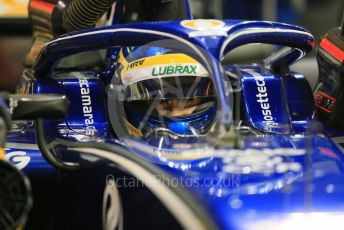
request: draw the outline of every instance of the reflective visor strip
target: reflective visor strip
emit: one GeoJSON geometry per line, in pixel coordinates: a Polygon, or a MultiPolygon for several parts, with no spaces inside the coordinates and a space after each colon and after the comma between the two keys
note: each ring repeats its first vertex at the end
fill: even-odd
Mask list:
{"type": "Polygon", "coordinates": [[[225,53],[224,52],[228,44],[232,42],[232,40],[233,40],[243,35],[253,34],[268,33],[277,33],[275,32],[284,33],[296,33],[313,37],[310,33],[303,31],[294,30],[290,29],[270,29],[262,28],[256,27],[258,28],[254,28],[248,29],[235,33],[227,38],[223,44],[220,51],[220,57],[219,55],[220,60],[223,60],[224,58],[225,53]]]}
{"type": "Polygon", "coordinates": [[[134,61],[127,63],[122,70],[121,73],[123,75],[130,71],[137,69],[139,69],[150,66],[169,64],[171,65],[176,64],[190,63],[191,64],[197,64],[196,60],[184,54],[159,54],[161,55],[147,57],[145,58],[138,59],[134,61]]]}
{"type": "Polygon", "coordinates": [[[325,38],[321,41],[320,46],[320,47],[324,49],[326,51],[337,60],[341,62],[343,62],[344,60],[344,51],[342,50],[326,38],[325,38]]]}
{"type": "Polygon", "coordinates": [[[180,223],[184,229],[195,230],[193,229],[204,230],[207,228],[205,226],[199,218],[184,201],[165,184],[156,176],[142,166],[126,158],[109,151],[102,150],[95,148],[70,148],[70,150],[83,153],[87,153],[98,157],[106,159],[116,164],[117,164],[130,173],[143,183],[166,207],[176,219],[180,223]]]}
{"type": "MultiPolygon", "coordinates": [[[[121,79],[123,84],[127,85],[141,81],[155,78],[166,77],[190,76],[207,77],[208,75],[207,70],[194,59],[184,54],[163,54],[161,55],[153,56],[136,60],[126,64],[121,71],[121,79]]],[[[120,56],[120,60],[124,58],[120,56]]]]}

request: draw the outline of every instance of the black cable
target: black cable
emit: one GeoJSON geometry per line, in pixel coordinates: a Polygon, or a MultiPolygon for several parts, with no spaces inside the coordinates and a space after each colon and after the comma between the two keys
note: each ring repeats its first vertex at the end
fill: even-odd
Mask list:
{"type": "Polygon", "coordinates": [[[64,170],[76,170],[80,168],[80,165],[76,163],[69,163],[60,161],[57,157],[54,157],[47,144],[45,140],[43,120],[41,119],[36,119],[35,121],[36,135],[37,142],[39,149],[41,152],[43,156],[49,163],[57,168],[64,170]]]}

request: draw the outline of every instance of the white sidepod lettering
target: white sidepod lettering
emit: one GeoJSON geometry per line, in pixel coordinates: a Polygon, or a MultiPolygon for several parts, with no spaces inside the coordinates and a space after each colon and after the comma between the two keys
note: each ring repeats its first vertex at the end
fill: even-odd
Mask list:
{"type": "Polygon", "coordinates": [[[92,113],[93,111],[91,98],[90,94],[89,83],[87,79],[79,79],[80,93],[81,91],[82,108],[84,117],[84,121],[86,128],[86,135],[91,135],[92,137],[95,133],[96,129],[94,125],[94,117],[92,113]]]}
{"type": "Polygon", "coordinates": [[[260,105],[261,111],[263,118],[267,126],[272,127],[278,126],[278,123],[275,122],[274,119],[269,100],[269,97],[264,77],[256,72],[252,70],[245,70],[245,72],[247,72],[253,76],[256,82],[258,93],[259,94],[256,94],[257,103],[261,104],[260,105]]]}

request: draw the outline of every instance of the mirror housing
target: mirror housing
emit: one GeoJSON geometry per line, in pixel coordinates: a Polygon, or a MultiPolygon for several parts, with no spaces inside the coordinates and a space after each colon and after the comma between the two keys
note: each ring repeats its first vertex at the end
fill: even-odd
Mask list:
{"type": "Polygon", "coordinates": [[[49,94],[13,94],[8,96],[10,114],[13,120],[32,120],[40,118],[41,119],[59,119],[67,117],[68,109],[69,102],[65,95],[49,94]]]}

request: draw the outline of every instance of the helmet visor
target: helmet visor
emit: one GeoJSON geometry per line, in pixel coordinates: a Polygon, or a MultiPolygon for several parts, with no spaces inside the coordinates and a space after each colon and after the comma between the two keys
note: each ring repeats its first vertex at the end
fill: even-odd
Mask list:
{"type": "Polygon", "coordinates": [[[136,108],[142,112],[149,112],[153,115],[158,115],[170,117],[170,118],[187,116],[204,111],[205,110],[214,105],[214,93],[211,81],[208,77],[185,76],[177,77],[156,78],[139,82],[126,86],[124,91],[125,95],[125,100],[129,105],[136,108]]]}

